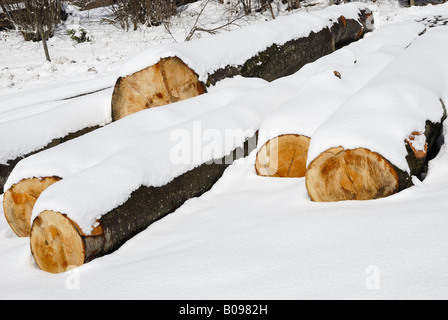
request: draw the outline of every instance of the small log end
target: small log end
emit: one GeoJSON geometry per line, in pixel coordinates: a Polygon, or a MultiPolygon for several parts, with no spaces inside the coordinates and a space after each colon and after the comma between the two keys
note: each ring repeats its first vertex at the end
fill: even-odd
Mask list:
{"type": "Polygon", "coordinates": [[[5,217],[8,223],[17,236],[22,237],[29,237],[30,233],[31,225],[30,221],[34,205],[41,193],[50,186],[61,179],[57,177],[47,177],[42,179],[38,178],[26,179],[14,185],[8,190],[5,192],[3,200],[3,205],[5,217]]]}
{"type": "Polygon", "coordinates": [[[260,150],[257,155],[255,167],[256,167],[256,171],[259,176],[272,177],[300,178],[305,176],[306,170],[307,156],[310,143],[310,138],[300,135],[282,135],[267,142],[260,150]]]}

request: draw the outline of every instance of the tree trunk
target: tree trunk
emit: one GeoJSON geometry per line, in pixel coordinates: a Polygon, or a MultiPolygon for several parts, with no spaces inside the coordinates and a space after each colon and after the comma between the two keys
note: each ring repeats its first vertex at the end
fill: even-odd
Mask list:
{"type": "Polygon", "coordinates": [[[220,69],[211,71],[207,74],[207,79],[204,83],[200,82],[197,73],[187,65],[179,58],[163,58],[155,65],[147,68],[132,75],[118,79],[115,87],[112,104],[114,122],[126,116],[148,108],[160,106],[206,93],[206,88],[214,85],[219,81],[237,76],[262,78],[267,81],[273,81],[279,78],[294,74],[306,64],[313,62],[323,56],[331,53],[341,47],[359,39],[366,33],[373,29],[373,22],[371,13],[364,11],[360,11],[359,20],[347,19],[342,16],[335,22],[331,28],[325,28],[318,32],[311,32],[309,36],[289,41],[282,45],[273,45],[249,59],[241,65],[228,65],[220,69]]]}
{"type": "Polygon", "coordinates": [[[420,176],[426,173],[428,163],[438,152],[439,147],[436,142],[442,133],[445,116],[440,123],[435,124],[427,121],[423,147],[416,148],[412,143],[420,134],[414,133],[404,142],[407,146],[408,154],[406,158],[410,168],[410,173],[399,169],[381,155],[364,148],[349,150],[340,147],[329,149],[312,161],[306,174],[306,186],[311,199],[317,202],[330,202],[350,200],[369,200],[387,197],[413,186],[412,176],[420,176]]]}
{"type": "Polygon", "coordinates": [[[51,58],[50,57],[48,48],[47,43],[47,36],[43,25],[39,22],[38,23],[38,32],[40,36],[42,39],[43,46],[46,59],[49,62],[51,62],[51,58]]]}
{"type": "Polygon", "coordinates": [[[269,177],[285,177],[294,178],[305,177],[306,172],[307,156],[310,143],[310,138],[299,135],[283,135],[268,141],[260,150],[257,154],[255,167],[258,175],[269,177]]]}
{"type": "Polygon", "coordinates": [[[227,157],[210,164],[204,164],[177,178],[167,185],[160,187],[147,187],[143,186],[133,193],[126,203],[110,212],[98,221],[98,225],[91,235],[87,236],[80,230],[75,221],[70,220],[65,214],[48,211],[44,211],[34,220],[31,231],[31,250],[34,258],[40,269],[52,273],[60,273],[65,272],[100,257],[115,251],[127,241],[156,221],[173,212],[189,199],[200,196],[209,190],[223,174],[226,168],[230,165],[229,156],[236,159],[242,156],[247,156],[256,146],[257,135],[245,142],[244,150],[237,149],[227,157]]]}

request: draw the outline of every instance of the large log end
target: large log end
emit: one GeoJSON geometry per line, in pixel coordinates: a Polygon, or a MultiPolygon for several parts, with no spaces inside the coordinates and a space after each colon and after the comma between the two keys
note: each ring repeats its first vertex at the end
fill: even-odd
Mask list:
{"type": "Polygon", "coordinates": [[[32,226],[30,240],[31,252],[38,267],[42,270],[53,274],[69,271],[84,264],[85,260],[85,251],[83,239],[75,224],[68,218],[64,215],[51,211],[44,211],[35,219],[32,226]]]}
{"type": "Polygon", "coordinates": [[[309,165],[306,176],[306,186],[311,199],[317,202],[330,202],[350,200],[369,200],[383,198],[394,194],[398,192],[400,188],[400,176],[394,166],[389,163],[386,159],[377,153],[362,148],[351,150],[346,150],[341,147],[330,149],[320,155],[309,165]]]}
{"type": "Polygon", "coordinates": [[[3,203],[4,213],[7,221],[13,231],[20,237],[29,237],[30,233],[31,225],[30,221],[34,205],[41,193],[50,186],[61,179],[57,177],[48,177],[40,179],[38,178],[26,179],[14,185],[4,193],[3,203]]]}
{"type": "Polygon", "coordinates": [[[114,121],[118,120],[132,114],[149,108],[161,106],[187,99],[200,95],[206,92],[205,85],[199,79],[197,74],[191,69],[180,59],[176,57],[162,58],[156,65],[152,66],[126,77],[118,78],[112,98],[112,117],[114,121]]]}
{"type": "Polygon", "coordinates": [[[283,135],[270,140],[261,148],[257,154],[255,167],[258,175],[269,177],[280,177],[297,178],[304,177],[306,172],[307,155],[311,139],[301,135],[283,135]]]}

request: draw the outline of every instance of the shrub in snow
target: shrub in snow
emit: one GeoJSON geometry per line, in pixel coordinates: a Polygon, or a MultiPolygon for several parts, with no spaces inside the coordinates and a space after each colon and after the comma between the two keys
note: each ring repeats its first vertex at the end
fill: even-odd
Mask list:
{"type": "Polygon", "coordinates": [[[76,29],[70,29],[66,31],[67,35],[69,35],[71,39],[77,42],[77,43],[81,43],[88,42],[92,41],[92,37],[90,34],[86,29],[82,28],[78,28],[76,29]]]}

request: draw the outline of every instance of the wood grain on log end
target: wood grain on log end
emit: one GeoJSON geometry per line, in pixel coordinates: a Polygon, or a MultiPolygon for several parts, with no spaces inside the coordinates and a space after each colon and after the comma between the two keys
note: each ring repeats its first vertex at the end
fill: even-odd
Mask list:
{"type": "Polygon", "coordinates": [[[310,143],[310,138],[302,135],[283,135],[268,141],[260,150],[257,155],[255,167],[258,175],[269,177],[282,177],[295,178],[304,177],[306,172],[307,155],[310,143]]]}
{"type": "Polygon", "coordinates": [[[200,95],[206,92],[205,85],[199,79],[197,74],[192,70],[180,59],[176,57],[162,58],[156,65],[152,66],[126,77],[118,78],[112,98],[112,119],[116,121],[129,115],[149,108],[161,106],[187,99],[200,95]]]}
{"type": "Polygon", "coordinates": [[[36,263],[41,270],[51,273],[62,273],[84,264],[85,258],[85,251],[83,239],[77,227],[73,224],[71,220],[62,214],[51,211],[44,211],[34,220],[31,232],[30,245],[32,254],[36,263]]]}
{"type": "Polygon", "coordinates": [[[369,200],[383,198],[394,194],[398,192],[400,188],[400,176],[395,167],[380,155],[367,149],[362,148],[351,150],[346,150],[341,147],[329,149],[318,157],[309,165],[306,176],[306,186],[311,199],[317,202],[332,202],[350,200],[369,200]]]}
{"type": "Polygon", "coordinates": [[[33,208],[35,203],[42,192],[50,186],[61,179],[57,177],[49,177],[41,179],[37,178],[27,179],[20,182],[12,186],[10,189],[5,192],[3,200],[3,205],[5,217],[11,228],[19,237],[29,237],[30,233],[31,225],[30,221],[33,208]]]}

